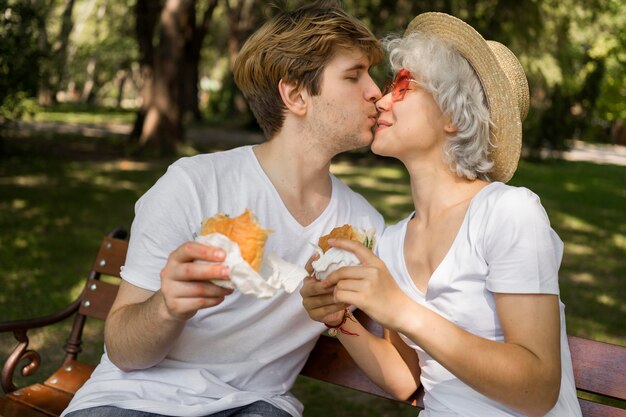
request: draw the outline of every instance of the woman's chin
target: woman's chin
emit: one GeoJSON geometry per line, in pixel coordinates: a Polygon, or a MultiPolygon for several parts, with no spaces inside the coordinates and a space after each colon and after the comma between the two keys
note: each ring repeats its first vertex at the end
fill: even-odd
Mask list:
{"type": "Polygon", "coordinates": [[[371,150],[375,155],[388,157],[389,156],[393,156],[388,153],[388,150],[385,149],[384,142],[381,142],[381,140],[375,137],[371,145],[371,150]]]}

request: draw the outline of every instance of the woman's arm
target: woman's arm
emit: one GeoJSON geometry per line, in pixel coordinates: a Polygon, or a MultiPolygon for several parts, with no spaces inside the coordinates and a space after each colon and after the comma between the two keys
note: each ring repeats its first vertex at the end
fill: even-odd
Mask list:
{"type": "MultiPolygon", "coordinates": [[[[385,331],[385,338],[377,337],[364,328],[351,314],[341,327],[349,334],[338,331],[337,337],[358,365],[374,382],[391,395],[402,400],[409,398],[415,391],[419,385],[419,364],[415,352],[406,345],[396,333],[385,331]]],[[[314,278],[310,277],[305,280],[301,292],[304,305],[312,319],[329,324],[339,324],[342,319],[345,305],[334,303],[333,288],[327,288],[314,278]]]]}
{"type": "Polygon", "coordinates": [[[336,240],[332,245],[353,252],[361,259],[362,266],[341,268],[322,282],[325,286],[334,288],[334,301],[357,306],[372,318],[387,328],[402,333],[411,339],[442,365],[471,387],[489,397],[529,415],[543,415],[553,407],[558,397],[560,385],[560,343],[559,304],[557,295],[521,294],[495,294],[497,310],[505,338],[504,343],[488,340],[466,331],[438,314],[415,302],[400,290],[381,260],[359,244],[343,240],[336,240]]]}
{"type": "Polygon", "coordinates": [[[465,331],[441,316],[417,304],[410,306],[394,325],[458,378],[482,394],[531,416],[543,416],[554,406],[558,398],[561,379],[559,313],[558,299],[556,295],[541,295],[495,294],[496,304],[504,335],[504,343],[488,340],[465,331]]]}

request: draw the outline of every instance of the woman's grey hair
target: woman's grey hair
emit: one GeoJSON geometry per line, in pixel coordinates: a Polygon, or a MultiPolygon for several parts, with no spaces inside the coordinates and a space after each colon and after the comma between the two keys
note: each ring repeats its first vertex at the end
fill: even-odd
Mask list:
{"type": "Polygon", "coordinates": [[[488,172],[493,168],[493,163],[489,158],[490,143],[489,138],[490,116],[483,90],[479,79],[469,62],[464,58],[450,45],[439,37],[418,32],[414,32],[402,38],[390,36],[382,41],[389,54],[390,63],[394,73],[405,68],[414,75],[422,88],[431,93],[441,111],[451,117],[452,122],[458,131],[450,137],[444,148],[444,155],[453,171],[458,175],[472,180],[478,178],[489,181],[488,172]]]}

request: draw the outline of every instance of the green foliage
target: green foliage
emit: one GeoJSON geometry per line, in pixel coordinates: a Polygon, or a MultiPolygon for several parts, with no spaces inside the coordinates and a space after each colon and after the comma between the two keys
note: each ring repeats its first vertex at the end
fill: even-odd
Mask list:
{"type": "Polygon", "coordinates": [[[14,0],[0,0],[0,118],[11,119],[19,118],[24,114],[33,110],[32,104],[26,98],[36,96],[39,77],[39,67],[41,56],[36,45],[38,10],[32,3],[14,0]]]}
{"type": "Polygon", "coordinates": [[[16,120],[21,119],[25,116],[33,117],[40,109],[35,99],[27,96],[29,95],[23,91],[18,91],[14,93],[6,95],[0,103],[0,120],[16,120]]]}
{"type": "MultiPolygon", "coordinates": [[[[342,5],[346,10],[363,20],[379,38],[391,33],[400,34],[413,17],[425,11],[439,11],[449,13],[466,20],[487,38],[502,42],[518,55],[528,75],[532,95],[531,108],[525,127],[525,145],[537,149],[547,146],[558,149],[566,147],[567,139],[578,138],[589,141],[608,142],[610,129],[626,120],[626,30],[626,3],[619,0],[549,0],[522,2],[515,0],[427,0],[407,1],[385,0],[343,0],[342,5]]],[[[92,0],[75,4],[72,17],[73,24],[62,86],[69,88],[73,99],[94,99],[101,103],[116,105],[122,80],[128,77],[124,89],[126,97],[134,98],[142,82],[138,67],[138,51],[133,17],[135,2],[92,0]],[[82,94],[90,91],[89,98],[82,94]]],[[[54,45],[60,32],[64,2],[57,0],[0,0],[4,10],[0,34],[0,98],[8,87],[23,91],[30,97],[36,93],[38,76],[40,84],[56,85],[61,75],[56,73],[54,45]],[[36,43],[47,38],[47,50],[37,50],[36,43]]],[[[235,12],[242,1],[219,2],[204,40],[200,69],[200,109],[210,120],[233,119],[233,112],[245,112],[241,97],[231,79],[229,68],[235,52],[232,48],[241,44],[250,33],[282,8],[293,8],[306,2],[299,0],[282,0],[274,2],[252,2],[239,16],[235,12]]],[[[387,75],[386,65],[373,69],[374,78],[381,82],[387,75]]],[[[198,23],[209,2],[197,0],[196,19],[198,23]]]]}
{"type": "MultiPolygon", "coordinates": [[[[79,94],[84,92],[86,84],[93,82],[91,95],[99,97],[101,103],[107,98],[115,98],[119,93],[119,77],[131,74],[133,65],[138,59],[138,49],[134,34],[134,20],[128,16],[133,10],[133,2],[95,0],[90,2],[78,3],[74,14],[75,18],[74,29],[71,36],[71,40],[74,46],[74,52],[67,64],[67,78],[71,80],[72,88],[79,94]]],[[[81,97],[82,100],[90,100],[90,97],[81,97]]]]}
{"type": "Polygon", "coordinates": [[[528,74],[533,95],[533,108],[529,117],[529,142],[537,147],[548,144],[554,148],[564,148],[565,140],[573,137],[591,141],[609,142],[610,124],[625,117],[626,113],[623,103],[626,96],[626,83],[625,70],[626,56],[623,51],[626,46],[626,3],[618,1],[601,1],[579,2],[572,0],[549,0],[540,3],[543,32],[536,45],[521,51],[521,58],[528,74]]]}

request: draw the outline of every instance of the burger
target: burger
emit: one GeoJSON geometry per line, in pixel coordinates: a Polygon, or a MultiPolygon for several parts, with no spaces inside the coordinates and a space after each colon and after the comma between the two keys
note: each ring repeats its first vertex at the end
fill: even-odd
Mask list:
{"type": "Polygon", "coordinates": [[[357,241],[361,243],[369,249],[372,250],[374,246],[375,238],[374,229],[367,230],[363,229],[357,229],[346,223],[345,225],[332,229],[331,232],[319,238],[318,245],[324,254],[331,248],[328,242],[330,238],[340,238],[357,241]]]}
{"type": "Polygon", "coordinates": [[[221,213],[204,220],[200,232],[201,236],[217,233],[222,234],[238,245],[243,258],[255,271],[259,272],[262,264],[266,241],[272,230],[262,228],[258,222],[255,215],[247,208],[242,214],[236,217],[229,217],[228,215],[221,213]]]}

